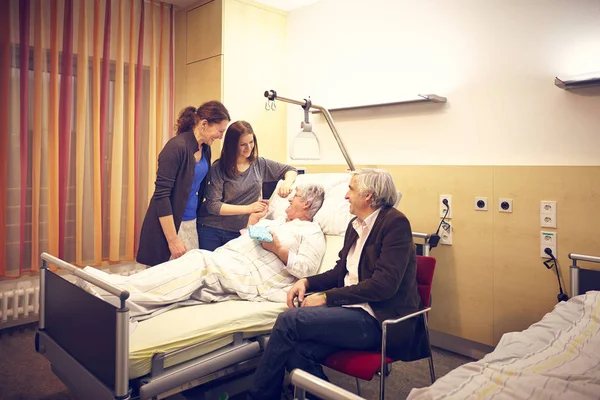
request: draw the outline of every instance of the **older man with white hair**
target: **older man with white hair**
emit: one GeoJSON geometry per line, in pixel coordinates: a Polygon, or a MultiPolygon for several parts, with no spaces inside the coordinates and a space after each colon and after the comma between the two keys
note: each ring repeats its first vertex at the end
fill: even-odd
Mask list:
{"type": "MultiPolygon", "coordinates": [[[[342,249],[335,267],[326,272],[298,280],[287,294],[288,310],[279,315],[256,373],[250,397],[254,399],[268,400],[280,398],[285,370],[299,368],[323,379],[327,380],[320,364],[326,357],[341,349],[376,350],[381,346],[381,324],[385,319],[396,318],[421,307],[416,284],[416,256],[410,224],[406,216],[395,208],[397,193],[392,177],[388,172],[380,169],[365,169],[354,172],[345,198],[350,202],[350,212],[356,216],[348,225],[342,249]],[[308,290],[316,293],[306,296],[308,290]],[[300,307],[293,303],[297,300],[300,307]]],[[[395,325],[388,336],[388,354],[397,359],[408,358],[411,348],[419,349],[423,333],[418,330],[413,319],[395,325]]]]}
{"type": "MultiPolygon", "coordinates": [[[[325,237],[318,224],[312,220],[324,201],[324,189],[321,185],[310,184],[297,187],[295,194],[289,201],[285,219],[271,220],[264,218],[265,213],[251,215],[249,223],[269,229],[273,238],[271,242],[255,240],[246,233],[211,252],[197,249],[189,251],[179,258],[171,260],[127,277],[112,275],[87,266],[86,271],[106,281],[113,283],[130,292],[128,303],[132,317],[150,316],[174,307],[199,302],[208,302],[238,299],[257,301],[265,300],[285,302],[287,290],[299,279],[315,274],[318,270],[325,251],[325,237]]],[[[113,297],[84,282],[79,282],[82,286],[109,301],[114,301],[113,297]]]]}

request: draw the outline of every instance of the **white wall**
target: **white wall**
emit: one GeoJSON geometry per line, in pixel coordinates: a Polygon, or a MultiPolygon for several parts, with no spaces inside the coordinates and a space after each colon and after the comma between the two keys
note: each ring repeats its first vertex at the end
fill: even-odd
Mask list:
{"type": "MultiPolygon", "coordinates": [[[[281,95],[300,100],[310,95],[315,103],[329,108],[405,100],[421,94],[434,93],[448,98],[446,105],[422,104],[396,106],[332,113],[355,164],[538,165],[600,165],[600,88],[570,92],[554,87],[554,77],[600,71],[600,0],[391,0],[323,0],[288,13],[288,77],[286,87],[278,90],[281,95]]],[[[314,130],[319,136],[325,155],[320,161],[303,163],[343,164],[344,160],[328,128],[319,117],[311,116],[317,124],[314,130]]],[[[288,106],[288,140],[293,140],[303,116],[300,107],[288,106]]]]}

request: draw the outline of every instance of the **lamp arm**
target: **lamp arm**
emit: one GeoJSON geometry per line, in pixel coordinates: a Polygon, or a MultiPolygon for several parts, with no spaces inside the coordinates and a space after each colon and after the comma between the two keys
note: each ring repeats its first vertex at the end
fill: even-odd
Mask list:
{"type": "MultiPolygon", "coordinates": [[[[312,109],[320,110],[324,116],[329,127],[333,134],[350,170],[355,171],[354,165],[338,132],[332,117],[329,111],[325,108],[319,105],[311,104],[309,108],[312,109]]],[[[273,90],[263,92],[265,97],[272,101],[278,100],[292,104],[303,106],[307,105],[306,104],[306,100],[302,101],[295,100],[280,96],[273,90]]]]}

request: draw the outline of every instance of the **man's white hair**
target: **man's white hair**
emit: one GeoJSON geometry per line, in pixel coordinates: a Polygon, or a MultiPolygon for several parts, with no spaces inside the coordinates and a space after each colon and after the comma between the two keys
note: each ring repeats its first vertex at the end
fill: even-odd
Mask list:
{"type": "Polygon", "coordinates": [[[296,190],[296,194],[304,200],[310,203],[308,211],[308,217],[311,221],[321,207],[323,203],[325,194],[324,193],[324,189],[321,185],[317,184],[305,184],[297,186],[296,190]]]}
{"type": "Polygon", "coordinates": [[[353,172],[359,193],[365,195],[372,194],[370,205],[372,208],[376,209],[388,206],[392,207],[396,204],[398,195],[392,176],[388,171],[382,169],[368,168],[364,168],[353,172]]]}

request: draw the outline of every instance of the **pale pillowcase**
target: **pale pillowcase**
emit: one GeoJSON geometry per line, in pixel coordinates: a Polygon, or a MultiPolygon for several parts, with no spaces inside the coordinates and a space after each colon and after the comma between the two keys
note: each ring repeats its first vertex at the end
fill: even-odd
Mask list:
{"type": "MultiPolygon", "coordinates": [[[[315,216],[313,220],[319,224],[324,234],[329,235],[338,235],[343,236],[345,232],[349,222],[353,217],[349,211],[349,204],[345,197],[351,177],[351,173],[322,173],[320,174],[302,174],[298,176],[292,188],[301,185],[310,183],[321,184],[325,191],[325,198],[322,206],[315,216]]],[[[281,217],[286,218],[285,210],[289,205],[288,200],[279,196],[277,191],[282,182],[281,180],[271,197],[268,217],[274,219],[281,217]]]]}

